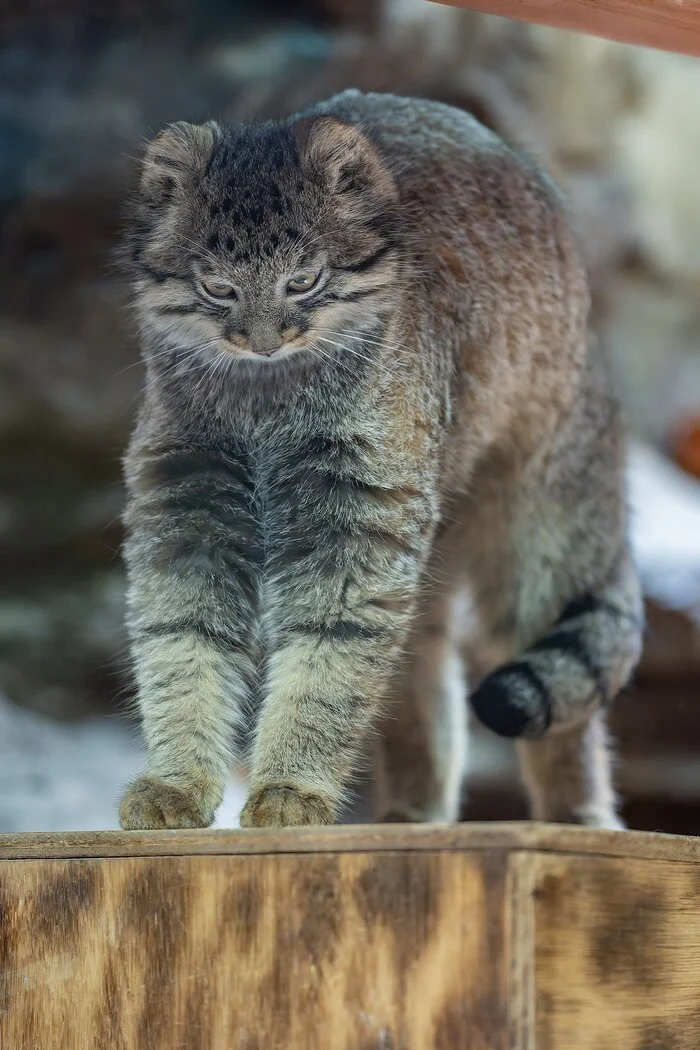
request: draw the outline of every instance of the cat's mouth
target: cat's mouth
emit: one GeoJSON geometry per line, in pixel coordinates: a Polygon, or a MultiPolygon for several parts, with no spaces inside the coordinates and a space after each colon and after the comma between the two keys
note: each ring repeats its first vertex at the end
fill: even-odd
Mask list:
{"type": "Polygon", "coordinates": [[[234,343],[229,349],[236,357],[251,361],[257,361],[261,363],[270,363],[284,359],[307,348],[304,343],[285,343],[278,347],[254,350],[248,346],[244,347],[234,343]]]}
{"type": "Polygon", "coordinates": [[[288,332],[284,332],[277,336],[265,339],[255,338],[244,338],[235,335],[227,336],[225,340],[228,349],[238,357],[265,362],[276,361],[308,348],[308,343],[300,337],[299,329],[288,332]]]}

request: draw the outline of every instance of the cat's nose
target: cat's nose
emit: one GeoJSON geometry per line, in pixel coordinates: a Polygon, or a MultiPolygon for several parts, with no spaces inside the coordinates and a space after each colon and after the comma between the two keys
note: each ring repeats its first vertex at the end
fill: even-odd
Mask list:
{"type": "Polygon", "coordinates": [[[249,343],[250,347],[254,353],[264,356],[270,356],[284,344],[280,333],[273,326],[258,326],[252,329],[249,338],[249,343]]]}

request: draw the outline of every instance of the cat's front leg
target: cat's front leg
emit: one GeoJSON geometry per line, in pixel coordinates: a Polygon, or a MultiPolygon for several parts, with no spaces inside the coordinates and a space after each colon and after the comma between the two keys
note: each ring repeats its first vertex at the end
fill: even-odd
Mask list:
{"type": "Polygon", "coordinates": [[[377,714],[390,677],[398,660],[414,610],[418,581],[432,537],[436,503],[419,478],[393,480],[347,462],[335,449],[331,462],[297,456],[298,471],[290,472],[288,484],[277,487],[280,527],[271,530],[265,620],[272,643],[265,700],[260,715],[252,756],[250,794],[240,819],[243,826],[282,826],[332,823],[336,819],[361,745],[377,714]]]}
{"type": "Polygon", "coordinates": [[[262,560],[250,474],[244,461],[229,450],[186,447],[133,455],[126,555],[129,571],[130,630],[139,704],[148,752],[148,771],[127,788],[120,805],[120,822],[125,829],[200,827],[212,824],[229,774],[233,739],[253,673],[251,647],[262,560]]]}

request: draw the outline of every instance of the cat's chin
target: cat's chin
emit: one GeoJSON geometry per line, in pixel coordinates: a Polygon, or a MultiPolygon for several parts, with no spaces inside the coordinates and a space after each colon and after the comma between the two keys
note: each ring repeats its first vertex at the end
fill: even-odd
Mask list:
{"type": "Polygon", "coordinates": [[[270,366],[280,362],[289,360],[290,357],[304,353],[307,348],[299,346],[284,346],[268,354],[263,354],[237,348],[233,352],[233,356],[239,359],[255,365],[266,366],[270,366]]]}

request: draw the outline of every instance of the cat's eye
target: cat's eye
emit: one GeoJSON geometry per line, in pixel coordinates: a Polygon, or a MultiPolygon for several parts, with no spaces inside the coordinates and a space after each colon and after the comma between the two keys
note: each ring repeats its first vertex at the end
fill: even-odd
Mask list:
{"type": "Polygon", "coordinates": [[[287,283],[287,291],[294,294],[298,294],[309,290],[315,286],[319,278],[319,273],[311,272],[298,274],[287,283]]]}
{"type": "Polygon", "coordinates": [[[220,282],[213,280],[201,280],[202,287],[207,294],[215,298],[223,299],[236,297],[235,289],[232,285],[226,282],[220,282]]]}

